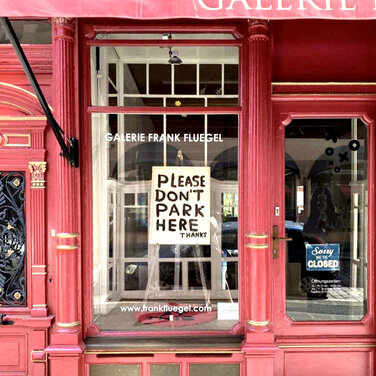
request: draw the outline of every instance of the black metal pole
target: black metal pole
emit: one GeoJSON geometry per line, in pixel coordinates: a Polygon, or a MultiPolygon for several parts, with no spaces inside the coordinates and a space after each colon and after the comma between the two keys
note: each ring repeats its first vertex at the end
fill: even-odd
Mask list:
{"type": "Polygon", "coordinates": [[[69,138],[70,150],[66,144],[62,135],[64,132],[59,125],[53,116],[48,105],[29,63],[21,46],[14,30],[8,18],[6,17],[0,17],[0,23],[5,32],[17,55],[28,79],[37,97],[49,123],[62,150],[62,154],[73,167],[78,167],[78,150],[72,150],[78,148],[78,141],[74,138],[69,138]]]}

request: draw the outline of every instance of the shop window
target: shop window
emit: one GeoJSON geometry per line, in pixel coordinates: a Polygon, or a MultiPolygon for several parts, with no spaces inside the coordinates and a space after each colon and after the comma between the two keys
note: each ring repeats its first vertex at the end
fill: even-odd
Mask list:
{"type": "Polygon", "coordinates": [[[286,266],[286,280],[287,314],[295,321],[332,321],[361,320],[366,313],[367,301],[367,237],[368,207],[367,126],[359,119],[313,119],[301,120],[295,119],[286,128],[286,152],[285,177],[286,211],[286,234],[292,239],[287,243],[286,266]]]}
{"type": "Polygon", "coordinates": [[[0,172],[0,260],[0,306],[26,306],[26,232],[24,208],[25,198],[25,178],[23,173],[17,172],[0,172]]]}
{"type": "MultiPolygon", "coordinates": [[[[184,63],[178,66],[168,63],[168,49],[157,47],[100,47],[99,55],[104,74],[92,74],[92,100],[98,106],[108,106],[110,99],[116,97],[118,106],[122,106],[122,113],[92,113],[93,211],[93,258],[94,262],[93,281],[93,321],[102,330],[229,330],[238,322],[238,283],[238,120],[237,107],[229,107],[229,113],[216,114],[182,109],[177,113],[164,112],[163,107],[209,106],[208,100],[229,99],[228,106],[238,105],[237,89],[226,98],[226,85],[237,84],[237,74],[233,68],[239,59],[237,47],[178,47],[184,63]],[[153,209],[168,193],[171,200],[171,218],[175,216],[185,241],[163,236],[154,242],[157,221],[153,209]],[[181,178],[179,187],[171,183],[171,191],[160,191],[156,198],[156,180],[152,178],[156,168],[162,168],[181,178]],[[203,170],[209,175],[199,175],[208,183],[202,191],[207,199],[195,207],[192,201],[201,197],[190,184],[203,170]],[[202,217],[202,224],[207,230],[193,226],[190,216],[202,217]],[[128,102],[134,107],[144,107],[138,114],[136,110],[127,111],[128,102]],[[154,106],[153,114],[148,114],[145,106],[154,106]],[[232,74],[226,76],[227,63],[232,74]],[[205,240],[197,240],[201,232],[205,240]]],[[[93,59],[97,58],[98,48],[92,48],[93,59]]],[[[171,226],[161,220],[160,226],[171,226]]]]}

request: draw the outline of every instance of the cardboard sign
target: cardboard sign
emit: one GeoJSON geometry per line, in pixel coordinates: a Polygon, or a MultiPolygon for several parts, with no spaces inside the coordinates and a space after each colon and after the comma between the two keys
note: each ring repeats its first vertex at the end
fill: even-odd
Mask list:
{"type": "Polygon", "coordinates": [[[340,248],[339,244],[306,244],[306,267],[307,271],[340,271],[340,248]]]}
{"type": "Polygon", "coordinates": [[[210,244],[210,167],[162,167],[154,166],[152,172],[151,216],[149,244],[168,244],[181,245],[198,244],[203,245],[210,244]]]}

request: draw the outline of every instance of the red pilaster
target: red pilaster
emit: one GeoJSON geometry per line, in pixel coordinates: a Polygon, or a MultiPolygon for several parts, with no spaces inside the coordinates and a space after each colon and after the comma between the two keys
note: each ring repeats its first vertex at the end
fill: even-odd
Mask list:
{"type": "Polygon", "coordinates": [[[30,222],[30,232],[33,238],[32,240],[33,252],[31,253],[32,263],[32,269],[31,273],[32,283],[32,299],[31,316],[47,316],[46,283],[47,267],[46,263],[45,242],[45,180],[46,162],[42,161],[33,161],[28,163],[31,176],[31,192],[30,203],[31,207],[30,211],[32,218],[30,222]]]}
{"type": "Polygon", "coordinates": [[[246,293],[248,304],[245,311],[247,334],[242,348],[246,355],[246,374],[254,376],[269,376],[273,375],[274,356],[277,349],[274,343],[274,336],[271,330],[271,311],[270,302],[271,294],[270,271],[270,263],[272,258],[271,243],[271,190],[270,181],[272,146],[271,108],[271,80],[270,43],[268,25],[267,21],[250,21],[248,31],[248,59],[249,91],[247,96],[249,105],[247,131],[248,146],[244,151],[247,165],[245,178],[246,186],[247,211],[245,223],[244,246],[246,265],[246,293]]]}
{"type": "MultiPolygon", "coordinates": [[[[81,331],[79,312],[79,297],[80,285],[79,252],[78,233],[79,215],[77,211],[78,205],[78,186],[79,176],[78,169],[73,167],[63,158],[58,158],[56,169],[58,185],[56,210],[57,222],[56,247],[56,318],[54,332],[51,338],[51,344],[47,349],[52,368],[56,374],[80,375],[79,359],[82,352],[81,331]]],[[[76,23],[74,19],[66,18],[56,18],[52,21],[54,25],[53,56],[54,107],[54,115],[64,132],[66,137],[76,136],[76,131],[75,48],[75,29],[76,23]]]]}
{"type": "MultiPolygon", "coordinates": [[[[78,254],[78,236],[76,184],[78,178],[77,169],[71,167],[64,157],[57,160],[57,181],[59,182],[57,196],[58,231],[57,236],[57,307],[56,318],[57,332],[75,331],[79,325],[78,308],[78,282],[77,278],[78,254]]],[[[56,119],[64,131],[67,137],[73,136],[75,132],[75,105],[74,68],[75,26],[75,20],[67,18],[54,18],[54,25],[54,73],[54,110],[56,119]]]]}
{"type": "Polygon", "coordinates": [[[270,43],[266,21],[254,21],[250,23],[248,44],[249,56],[249,98],[248,147],[247,154],[248,166],[247,170],[248,204],[249,212],[247,213],[245,241],[245,250],[248,260],[249,292],[248,325],[253,329],[267,326],[270,322],[270,306],[269,261],[271,257],[270,244],[270,199],[270,195],[271,146],[271,130],[270,113],[271,105],[270,90],[271,86],[270,61],[270,43]]]}

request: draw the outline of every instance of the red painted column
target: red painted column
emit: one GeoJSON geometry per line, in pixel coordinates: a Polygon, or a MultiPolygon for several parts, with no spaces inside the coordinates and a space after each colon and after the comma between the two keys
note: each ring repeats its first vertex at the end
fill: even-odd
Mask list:
{"type": "MultiPolygon", "coordinates": [[[[56,198],[56,214],[57,218],[56,239],[56,317],[54,330],[51,339],[51,344],[48,349],[50,364],[50,371],[52,375],[66,374],[75,375],[81,374],[81,357],[83,346],[81,339],[81,327],[79,313],[80,286],[79,249],[79,213],[78,209],[79,170],[71,166],[64,157],[58,157],[56,168],[57,189],[56,198]]],[[[75,70],[76,20],[69,18],[56,18],[52,21],[54,26],[53,51],[54,112],[55,118],[65,133],[66,138],[77,137],[76,120],[76,101],[75,70]]]]}
{"type": "Polygon", "coordinates": [[[272,257],[271,242],[271,215],[272,211],[271,202],[271,174],[272,136],[271,113],[271,46],[267,21],[250,21],[248,29],[248,55],[244,60],[248,65],[247,73],[249,82],[248,93],[248,121],[246,132],[247,147],[243,149],[246,162],[245,184],[247,211],[245,215],[244,253],[246,265],[246,276],[245,293],[247,304],[245,311],[246,317],[246,340],[243,346],[246,362],[246,374],[254,376],[269,376],[273,375],[274,356],[277,348],[274,344],[274,338],[271,325],[271,289],[270,270],[272,257]]]}
{"type": "MultiPolygon", "coordinates": [[[[57,158],[57,179],[58,183],[57,202],[58,223],[57,232],[57,302],[56,323],[58,332],[75,331],[79,325],[78,308],[78,282],[77,278],[78,270],[78,245],[77,200],[76,193],[78,177],[78,170],[74,168],[63,158],[57,158]]],[[[54,42],[54,111],[55,117],[67,136],[68,137],[75,135],[75,84],[74,75],[75,69],[74,65],[75,59],[74,51],[75,43],[75,20],[67,18],[54,18],[55,33],[54,42]]]]}
{"type": "Polygon", "coordinates": [[[249,30],[249,93],[248,154],[248,194],[249,210],[245,238],[245,251],[248,255],[249,295],[249,301],[248,324],[251,330],[267,327],[270,322],[270,299],[269,264],[271,257],[270,242],[271,222],[271,195],[270,178],[272,149],[271,102],[270,43],[267,22],[255,21],[250,23],[249,30]]]}

